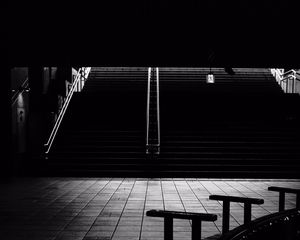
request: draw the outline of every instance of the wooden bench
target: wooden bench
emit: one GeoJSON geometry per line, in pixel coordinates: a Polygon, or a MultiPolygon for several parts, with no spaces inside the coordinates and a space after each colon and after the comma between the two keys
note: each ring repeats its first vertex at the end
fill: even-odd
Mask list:
{"type": "Polygon", "coordinates": [[[263,199],[252,198],[242,197],[232,196],[214,195],[210,195],[209,198],[211,200],[223,201],[223,205],[222,226],[222,234],[223,234],[229,231],[230,213],[230,202],[235,202],[244,203],[244,224],[247,224],[251,222],[251,208],[252,204],[256,204],[259,205],[264,203],[263,199]]]}
{"type": "Polygon", "coordinates": [[[299,209],[300,207],[300,189],[287,188],[283,187],[279,187],[271,186],[272,187],[268,187],[269,192],[270,191],[274,191],[279,192],[279,211],[284,211],[285,209],[285,193],[291,193],[296,194],[296,208],[299,209]]]}
{"type": "Polygon", "coordinates": [[[213,214],[200,213],[180,212],[176,211],[156,210],[150,210],[146,212],[146,216],[155,217],[160,217],[164,218],[164,240],[173,240],[173,219],[183,219],[192,220],[192,240],[200,240],[201,238],[201,222],[204,221],[213,222],[217,220],[217,215],[213,214]]]}

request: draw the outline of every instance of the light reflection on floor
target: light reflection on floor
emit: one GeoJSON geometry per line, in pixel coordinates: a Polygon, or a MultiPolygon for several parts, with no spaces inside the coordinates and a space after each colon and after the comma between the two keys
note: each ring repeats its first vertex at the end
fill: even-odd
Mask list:
{"type": "MultiPolygon", "coordinates": [[[[220,233],[222,225],[222,208],[221,203],[207,199],[212,194],[220,194],[264,198],[265,204],[252,207],[252,219],[278,211],[278,193],[267,191],[268,186],[279,186],[300,188],[300,180],[287,180],[281,179],[273,180],[221,179],[164,179],[104,178],[39,178],[31,179],[27,178],[8,183],[0,183],[1,194],[0,199],[0,239],[60,240],[64,239],[81,240],[106,240],[111,239],[116,240],[123,239],[127,240],[148,239],[158,240],[163,239],[163,220],[145,216],[146,211],[152,209],[161,209],[194,212],[213,213],[218,214],[218,220],[213,223],[203,223],[202,232],[203,238],[220,233]]],[[[174,239],[191,239],[191,226],[189,221],[183,220],[174,220],[174,239]]],[[[234,228],[243,222],[243,204],[231,204],[231,218],[230,227],[234,228]]],[[[286,209],[295,207],[295,195],[287,193],[286,209]]]]}

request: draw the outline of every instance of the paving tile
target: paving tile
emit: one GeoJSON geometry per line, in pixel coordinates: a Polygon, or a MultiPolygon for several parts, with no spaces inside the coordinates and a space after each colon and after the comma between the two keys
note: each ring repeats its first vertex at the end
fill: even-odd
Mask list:
{"type": "MultiPolygon", "coordinates": [[[[198,179],[175,179],[171,178],[161,179],[148,179],[140,178],[136,179],[110,178],[42,178],[32,179],[28,178],[10,183],[0,185],[0,191],[6,193],[0,195],[0,223],[3,230],[0,233],[1,239],[59,240],[63,239],[82,240],[132,240],[138,239],[143,240],[163,240],[163,219],[144,216],[146,211],[152,209],[161,209],[194,212],[205,212],[217,214],[218,219],[215,223],[202,223],[202,237],[208,237],[220,233],[222,226],[222,202],[209,200],[209,194],[219,194],[263,198],[265,203],[259,206],[252,206],[252,219],[278,211],[278,193],[266,190],[271,185],[300,188],[300,181],[296,179],[198,179]]],[[[174,239],[190,239],[191,222],[186,220],[174,220],[174,239]]],[[[231,203],[230,229],[243,224],[243,204],[231,203]]],[[[295,194],[286,194],[286,209],[295,207],[295,194]]]]}
{"type": "Polygon", "coordinates": [[[84,236],[87,237],[94,237],[94,238],[96,237],[101,238],[99,237],[104,238],[111,238],[113,234],[113,231],[90,231],[84,236]]]}

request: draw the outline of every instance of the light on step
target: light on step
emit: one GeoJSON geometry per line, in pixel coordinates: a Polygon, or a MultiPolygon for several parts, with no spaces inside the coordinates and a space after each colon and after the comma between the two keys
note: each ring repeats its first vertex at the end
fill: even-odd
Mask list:
{"type": "Polygon", "coordinates": [[[207,83],[214,83],[215,81],[214,75],[211,73],[210,72],[207,76],[206,81],[207,79],[207,83]]]}

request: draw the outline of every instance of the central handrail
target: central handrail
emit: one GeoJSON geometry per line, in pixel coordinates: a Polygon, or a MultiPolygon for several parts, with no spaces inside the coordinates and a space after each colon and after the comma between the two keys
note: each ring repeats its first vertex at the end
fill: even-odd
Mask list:
{"type": "Polygon", "coordinates": [[[160,93],[159,88],[159,69],[157,66],[156,71],[156,81],[157,85],[156,83],[157,91],[157,124],[158,144],[157,148],[159,153],[160,149],[159,150],[160,146],[160,102],[159,97],[160,93]]]}
{"type": "Polygon", "coordinates": [[[65,113],[71,99],[73,95],[75,89],[83,73],[84,76],[88,76],[89,73],[91,69],[91,67],[83,67],[78,70],[77,74],[64,103],[62,108],[56,121],[49,137],[47,141],[44,145],[45,149],[45,154],[48,154],[50,150],[55,137],[60,125],[65,113]]]}
{"type": "Polygon", "coordinates": [[[150,119],[149,121],[150,113],[150,89],[151,73],[152,69],[150,66],[148,69],[148,76],[147,93],[147,102],[146,123],[146,148],[148,153],[149,139],[149,123],[150,119]]]}

